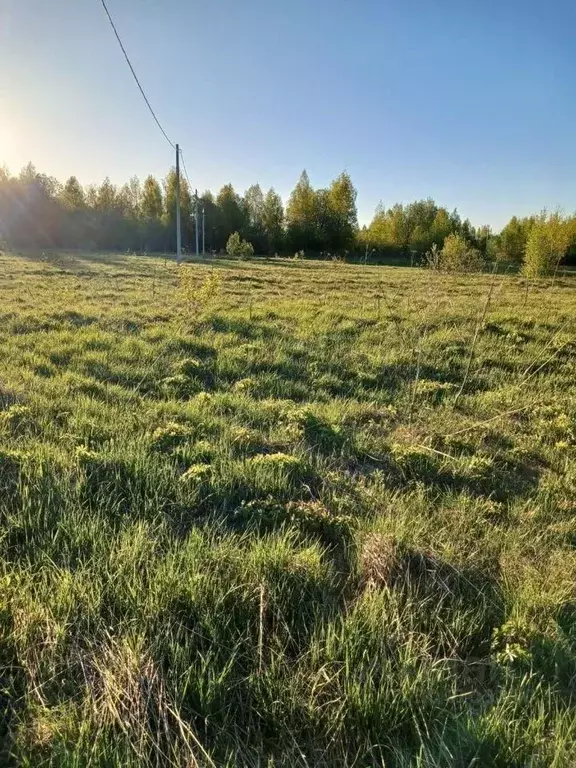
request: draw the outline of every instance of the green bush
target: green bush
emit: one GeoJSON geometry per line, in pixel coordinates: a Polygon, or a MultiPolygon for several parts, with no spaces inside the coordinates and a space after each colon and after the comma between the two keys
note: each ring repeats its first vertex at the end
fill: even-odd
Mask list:
{"type": "Polygon", "coordinates": [[[250,259],[254,254],[254,249],[252,244],[248,241],[242,240],[238,232],[234,232],[229,238],[227,242],[226,251],[229,256],[234,256],[244,260],[250,259]]]}
{"type": "Polygon", "coordinates": [[[476,272],[481,271],[484,265],[484,261],[482,255],[476,248],[472,247],[462,235],[453,232],[446,237],[442,250],[438,251],[436,247],[432,249],[427,256],[428,265],[432,268],[450,272],[476,272]]]}
{"type": "Polygon", "coordinates": [[[552,274],[558,267],[568,248],[570,237],[569,229],[566,221],[558,214],[547,216],[543,213],[534,223],[528,236],[522,269],[522,273],[527,277],[533,278],[552,274]]]}

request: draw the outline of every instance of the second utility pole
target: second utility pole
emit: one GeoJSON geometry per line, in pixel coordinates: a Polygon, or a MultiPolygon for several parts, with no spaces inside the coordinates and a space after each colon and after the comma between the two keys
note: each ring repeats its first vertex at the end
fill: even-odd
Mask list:
{"type": "Polygon", "coordinates": [[[177,246],[176,255],[176,263],[179,264],[181,260],[181,219],[180,196],[180,154],[179,145],[176,143],[176,220],[176,242],[177,246]]]}
{"type": "Polygon", "coordinates": [[[204,256],[205,254],[205,207],[203,204],[202,215],[202,252],[204,256]]]}
{"type": "Polygon", "coordinates": [[[198,197],[197,188],[195,191],[195,234],[196,252],[196,256],[200,255],[199,254],[199,224],[198,197]]]}

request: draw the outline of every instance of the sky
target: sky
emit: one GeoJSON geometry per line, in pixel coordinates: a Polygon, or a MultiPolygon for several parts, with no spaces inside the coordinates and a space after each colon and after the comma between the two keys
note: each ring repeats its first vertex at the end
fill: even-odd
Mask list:
{"type": "MultiPolygon", "coordinates": [[[[190,182],[201,191],[232,182],[238,192],[257,182],[287,197],[305,167],[315,187],[325,186],[345,168],[358,190],[359,221],[368,222],[380,200],[385,205],[429,197],[477,223],[500,229],[510,217],[559,207],[569,213],[576,209],[576,4],[571,0],[460,0],[135,0],[106,0],[142,85],[169,137],[182,146],[190,182]]],[[[155,124],[135,84],[99,0],[0,0],[0,162],[16,172],[30,160],[43,172],[64,180],[74,173],[83,184],[100,183],[106,175],[119,184],[134,175],[163,177],[174,162],[173,152],[155,124]]]]}

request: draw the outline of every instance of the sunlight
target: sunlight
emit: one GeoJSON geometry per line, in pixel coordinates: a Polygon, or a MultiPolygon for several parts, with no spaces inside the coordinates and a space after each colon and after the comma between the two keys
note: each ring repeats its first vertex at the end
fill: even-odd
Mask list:
{"type": "Polygon", "coordinates": [[[13,152],[14,146],[13,134],[6,120],[3,116],[0,120],[0,167],[5,164],[8,166],[13,152]]]}

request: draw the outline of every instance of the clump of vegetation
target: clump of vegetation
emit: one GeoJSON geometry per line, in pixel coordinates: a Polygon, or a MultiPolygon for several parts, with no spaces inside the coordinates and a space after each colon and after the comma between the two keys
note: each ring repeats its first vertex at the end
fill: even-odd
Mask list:
{"type": "Polygon", "coordinates": [[[301,460],[299,457],[281,452],[277,452],[275,453],[268,453],[258,454],[252,457],[251,461],[257,466],[268,467],[272,467],[289,470],[293,470],[299,468],[301,465],[301,460]]]}
{"type": "Polygon", "coordinates": [[[35,416],[29,406],[21,404],[14,404],[9,406],[6,410],[0,412],[0,431],[3,427],[15,436],[38,429],[38,424],[35,416]]]}
{"type": "Polygon", "coordinates": [[[216,270],[212,270],[199,276],[194,266],[184,264],[178,270],[178,293],[181,300],[180,313],[184,322],[189,319],[190,310],[194,310],[197,315],[210,308],[222,290],[222,281],[221,274],[216,270]]]}
{"type": "Polygon", "coordinates": [[[445,238],[444,243],[440,250],[435,243],[427,255],[427,263],[430,268],[448,272],[477,272],[482,270],[484,265],[484,259],[480,251],[469,243],[464,236],[458,233],[451,233],[445,238]]]}
{"type": "Polygon", "coordinates": [[[492,639],[492,652],[497,663],[503,665],[509,665],[513,664],[528,666],[532,659],[532,654],[530,648],[530,631],[523,623],[516,620],[510,620],[501,626],[494,629],[492,639]]]}
{"type": "Polygon", "coordinates": [[[170,422],[165,425],[156,428],[150,437],[150,443],[153,448],[159,451],[168,451],[193,439],[194,431],[190,425],[176,422],[170,422]]]}
{"type": "Polygon", "coordinates": [[[197,484],[209,478],[212,471],[209,465],[202,463],[190,465],[180,478],[181,482],[188,484],[197,484]]]}
{"type": "Polygon", "coordinates": [[[254,254],[254,249],[252,244],[248,241],[242,240],[238,232],[234,232],[228,239],[226,247],[226,253],[230,256],[237,257],[243,260],[249,260],[254,254]]]}
{"type": "Polygon", "coordinates": [[[347,539],[354,524],[354,520],[350,517],[344,515],[332,514],[320,501],[297,501],[286,504],[277,503],[271,496],[266,498],[242,503],[234,512],[234,521],[262,531],[274,530],[280,527],[287,528],[293,528],[307,536],[319,536],[321,541],[328,545],[341,543],[342,539],[347,539]]]}
{"type": "Polygon", "coordinates": [[[568,223],[557,214],[549,215],[543,214],[534,220],[527,239],[522,267],[522,273],[527,277],[531,278],[540,277],[552,274],[556,271],[567,250],[570,241],[571,233],[568,223]]]}
{"type": "Polygon", "coordinates": [[[266,449],[266,442],[258,431],[247,427],[239,426],[235,426],[230,430],[230,435],[232,446],[240,452],[260,452],[266,449]]]}

